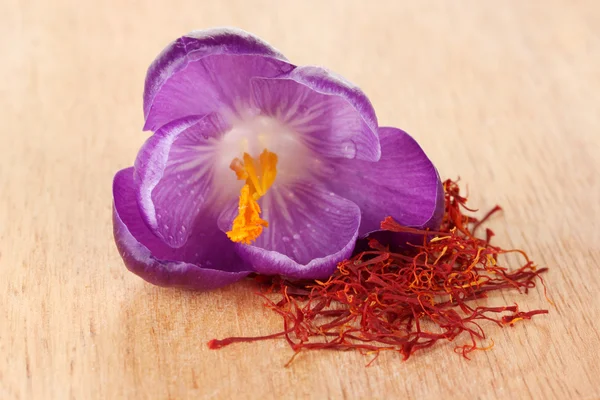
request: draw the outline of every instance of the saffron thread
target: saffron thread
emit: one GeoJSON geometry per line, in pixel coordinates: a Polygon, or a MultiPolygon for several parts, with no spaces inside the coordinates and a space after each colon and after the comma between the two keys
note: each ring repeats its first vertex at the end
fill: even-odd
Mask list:
{"type": "Polygon", "coordinates": [[[445,200],[445,212],[440,229],[436,231],[423,230],[402,226],[388,216],[381,224],[381,229],[395,232],[421,235],[423,239],[419,245],[409,245],[403,250],[390,249],[373,239],[369,240],[369,248],[340,263],[332,276],[326,281],[293,281],[278,277],[255,276],[263,290],[257,294],[264,299],[266,306],[282,318],[283,331],[269,335],[253,337],[234,337],[207,342],[210,349],[218,349],[234,343],[284,338],[295,353],[285,366],[290,365],[300,352],[315,350],[357,350],[372,357],[367,366],[375,362],[382,351],[396,351],[406,360],[417,352],[431,347],[440,341],[461,342],[454,347],[454,351],[466,358],[475,350],[488,351],[494,347],[494,340],[488,339],[481,323],[486,321],[502,327],[512,325],[549,311],[544,309],[521,311],[517,304],[505,306],[486,306],[485,300],[491,292],[508,289],[513,289],[525,294],[539,282],[543,285],[545,298],[551,303],[542,275],[548,268],[538,268],[523,250],[505,250],[490,243],[494,233],[487,227],[483,238],[474,235],[492,216],[501,211],[499,206],[494,207],[480,219],[467,214],[476,211],[466,206],[467,198],[462,196],[457,181],[446,180],[444,184],[445,200]],[[501,265],[500,258],[507,254],[517,254],[522,261],[521,267],[511,270],[501,265]]]}

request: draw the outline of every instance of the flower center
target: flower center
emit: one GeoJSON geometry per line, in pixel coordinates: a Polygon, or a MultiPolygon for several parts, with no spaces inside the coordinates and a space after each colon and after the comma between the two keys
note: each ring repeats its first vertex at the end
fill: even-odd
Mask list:
{"type": "Polygon", "coordinates": [[[246,180],[245,185],[241,188],[237,216],[234,220],[232,228],[226,235],[234,242],[249,244],[258,238],[262,232],[263,227],[268,227],[268,222],[260,218],[261,209],[257,202],[258,199],[263,196],[272,185],[275,180],[277,173],[276,169],[278,158],[276,154],[264,149],[260,155],[257,164],[255,159],[247,153],[244,153],[242,161],[237,157],[231,162],[230,167],[236,174],[238,180],[246,180]]]}

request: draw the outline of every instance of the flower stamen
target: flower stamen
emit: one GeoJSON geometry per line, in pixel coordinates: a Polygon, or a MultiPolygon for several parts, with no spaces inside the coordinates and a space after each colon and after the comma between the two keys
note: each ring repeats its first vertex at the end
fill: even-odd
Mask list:
{"type": "Polygon", "coordinates": [[[276,177],[277,173],[276,167],[278,159],[277,155],[265,149],[259,156],[259,165],[257,166],[253,157],[246,153],[243,156],[243,161],[236,157],[232,162],[230,167],[236,174],[238,180],[246,180],[246,184],[241,188],[238,209],[238,214],[234,220],[232,228],[226,235],[233,241],[246,244],[250,244],[258,238],[262,232],[263,227],[268,227],[268,222],[264,220],[260,217],[261,210],[257,200],[264,195],[272,185],[276,177]]]}

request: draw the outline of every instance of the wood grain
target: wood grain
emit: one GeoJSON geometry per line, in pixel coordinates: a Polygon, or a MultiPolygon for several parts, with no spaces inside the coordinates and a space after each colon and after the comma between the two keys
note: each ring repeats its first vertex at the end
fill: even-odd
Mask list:
{"type": "MultiPolygon", "coordinates": [[[[367,398],[600,399],[599,329],[600,201],[600,3],[593,1],[383,1],[220,1],[172,0],[168,2],[41,0],[3,0],[0,22],[0,123],[0,399],[367,398]],[[142,132],[141,96],[145,70],[155,55],[171,40],[193,29],[225,25],[239,26],[269,40],[296,63],[325,65],[360,85],[372,99],[382,124],[402,127],[418,139],[446,178],[460,176],[469,186],[473,204],[485,208],[501,203],[506,212],[493,223],[501,244],[526,248],[537,262],[552,269],[547,278],[555,305],[550,314],[505,330],[489,326],[496,348],[465,361],[443,344],[404,363],[397,355],[385,354],[369,369],[360,354],[323,352],[302,355],[290,369],[282,367],[292,353],[282,342],[256,343],[209,352],[204,342],[216,336],[265,334],[279,330],[279,320],[262,308],[248,281],[207,294],[155,288],[125,270],[111,237],[111,181],[116,170],[130,165],[147,134],[142,132]]],[[[502,300],[530,309],[548,306],[539,289],[527,296],[506,292],[502,300]]]]}

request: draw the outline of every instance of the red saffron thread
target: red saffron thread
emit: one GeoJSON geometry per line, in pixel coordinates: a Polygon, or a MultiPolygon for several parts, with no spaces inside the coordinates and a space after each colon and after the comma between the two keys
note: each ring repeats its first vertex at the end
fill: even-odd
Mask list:
{"type": "Polygon", "coordinates": [[[490,321],[499,326],[512,326],[518,321],[531,319],[534,315],[547,314],[548,310],[519,311],[518,305],[495,307],[473,304],[497,290],[512,289],[525,293],[536,286],[536,278],[542,283],[547,301],[546,287],[541,275],[548,268],[537,268],[523,250],[505,250],[490,243],[494,232],[487,228],[484,238],[475,237],[475,232],[494,214],[502,210],[498,205],[480,219],[464,214],[475,211],[466,206],[467,198],[462,196],[457,182],[448,179],[444,183],[445,199],[445,214],[439,231],[427,231],[402,226],[388,216],[380,225],[383,230],[423,235],[423,242],[400,252],[393,251],[374,240],[369,241],[370,250],[364,251],[339,264],[335,273],[326,281],[291,281],[278,277],[256,276],[257,281],[267,289],[258,294],[264,298],[266,306],[279,315],[283,321],[283,331],[271,335],[255,337],[233,337],[207,342],[210,349],[218,349],[233,343],[284,338],[295,353],[286,366],[290,364],[301,351],[326,349],[339,350],[357,350],[375,357],[366,365],[371,365],[382,351],[397,351],[406,360],[416,352],[430,347],[442,340],[453,341],[460,336],[468,339],[453,350],[466,358],[474,350],[490,350],[494,345],[493,339],[486,347],[481,344],[488,338],[479,322],[490,321]],[[518,269],[511,270],[499,264],[499,256],[515,252],[524,262],[518,269]]]}

